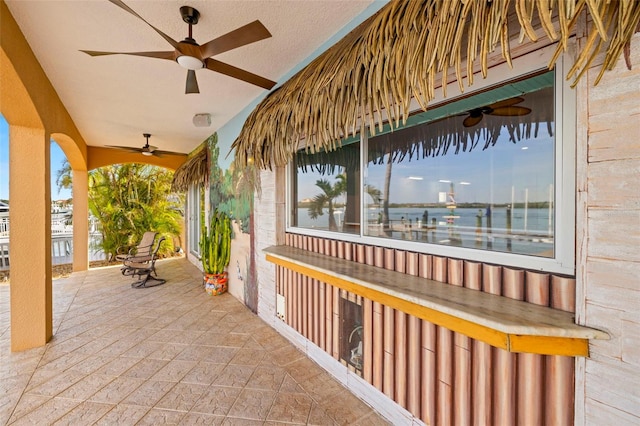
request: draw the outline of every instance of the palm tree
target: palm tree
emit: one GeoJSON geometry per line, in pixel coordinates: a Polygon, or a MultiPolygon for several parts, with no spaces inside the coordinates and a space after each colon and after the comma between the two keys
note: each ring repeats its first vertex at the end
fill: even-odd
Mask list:
{"type": "Polygon", "coordinates": [[[73,183],[72,174],[72,170],[70,164],[66,158],[62,161],[61,168],[57,170],[56,175],[56,185],[59,193],[61,189],[72,189],[72,181],[73,183]]]}
{"type": "Polygon", "coordinates": [[[316,184],[323,192],[315,196],[312,200],[311,204],[308,208],[308,214],[311,219],[316,219],[324,214],[323,210],[326,206],[328,210],[329,222],[329,230],[336,230],[337,226],[334,215],[334,199],[346,192],[346,176],[344,173],[336,176],[337,180],[333,186],[328,180],[322,179],[316,181],[316,184]]]}
{"type": "MultiPolygon", "coordinates": [[[[98,220],[101,226],[102,236],[102,250],[114,256],[118,248],[135,246],[145,231],[152,230],[169,237],[176,237],[180,235],[183,218],[180,210],[183,204],[183,195],[170,195],[170,187],[173,174],[159,167],[139,164],[125,164],[99,168],[91,171],[89,175],[89,209],[98,220]]],[[[172,238],[169,238],[162,251],[167,253],[173,250],[172,238]]]]}
{"type": "Polygon", "coordinates": [[[385,228],[388,228],[389,222],[389,206],[390,192],[390,188],[392,169],[392,162],[393,164],[392,155],[392,148],[390,145],[388,154],[385,174],[384,189],[384,193],[382,217],[382,221],[385,228]]]}

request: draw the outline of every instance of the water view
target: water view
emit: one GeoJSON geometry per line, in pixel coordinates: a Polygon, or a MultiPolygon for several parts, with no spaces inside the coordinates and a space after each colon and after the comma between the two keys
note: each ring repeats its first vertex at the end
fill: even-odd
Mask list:
{"type": "MultiPolygon", "coordinates": [[[[398,207],[389,209],[389,226],[385,228],[381,222],[382,208],[371,208],[367,211],[365,235],[386,238],[426,242],[426,243],[458,246],[549,257],[553,257],[554,243],[553,234],[554,228],[553,215],[549,208],[511,208],[511,223],[509,224],[507,206],[494,207],[490,213],[490,219],[486,208],[460,208],[450,209],[442,207],[425,208],[411,207],[398,207]]],[[[324,208],[324,214],[315,220],[310,218],[306,208],[299,208],[297,218],[299,227],[325,230],[329,230],[328,222],[328,210],[324,208]]],[[[339,232],[350,232],[343,222],[343,212],[340,208],[333,210],[339,232]]],[[[359,228],[353,228],[352,232],[360,233],[359,228]]]]}

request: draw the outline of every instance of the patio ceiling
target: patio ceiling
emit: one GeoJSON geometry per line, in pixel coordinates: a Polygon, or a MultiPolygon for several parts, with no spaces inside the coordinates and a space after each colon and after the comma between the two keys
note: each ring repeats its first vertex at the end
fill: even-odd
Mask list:
{"type": "MultiPolygon", "coordinates": [[[[173,62],[124,55],[91,57],[79,50],[90,50],[120,52],[172,50],[171,46],[142,21],[106,0],[82,1],[30,1],[6,0],[7,5],[51,82],[85,140],[91,146],[118,145],[137,147],[144,145],[143,132],[152,133],[151,144],[164,150],[188,153],[257,98],[266,93],[265,89],[207,70],[197,71],[200,94],[185,95],[186,70],[173,62]],[[211,113],[211,127],[195,127],[192,121],[194,114],[211,113]]],[[[199,23],[193,27],[193,37],[201,44],[257,19],[265,25],[273,37],[215,56],[219,60],[275,81],[279,80],[364,10],[374,0],[343,0],[303,1],[281,0],[259,1],[246,0],[146,1],[125,0],[126,4],[151,24],[179,42],[187,36],[188,26],[182,20],[178,9],[186,3],[201,12],[199,23]]]]}

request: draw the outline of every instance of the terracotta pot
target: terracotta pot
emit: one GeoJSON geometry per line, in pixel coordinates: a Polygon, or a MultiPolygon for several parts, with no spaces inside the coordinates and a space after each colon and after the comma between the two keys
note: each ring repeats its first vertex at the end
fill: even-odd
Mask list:
{"type": "Polygon", "coordinates": [[[216,296],[225,293],[227,290],[227,280],[228,282],[227,272],[224,272],[220,274],[204,274],[204,278],[205,290],[209,295],[216,296]]]}

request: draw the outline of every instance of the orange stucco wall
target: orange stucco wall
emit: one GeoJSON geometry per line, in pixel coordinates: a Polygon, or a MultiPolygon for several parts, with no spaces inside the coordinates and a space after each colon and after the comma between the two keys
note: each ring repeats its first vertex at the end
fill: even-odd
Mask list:
{"type": "Polygon", "coordinates": [[[74,271],[88,269],[88,221],[76,219],[88,216],[87,184],[88,170],[110,164],[133,162],[153,164],[175,170],[187,157],[180,155],[169,155],[162,157],[144,157],[101,148],[88,147],[30,47],[4,1],[0,0],[0,112],[9,123],[11,222],[11,338],[12,350],[17,351],[44,345],[52,336],[50,188],[50,140],[54,139],[63,150],[74,173],[73,191],[74,205],[74,271]]]}

